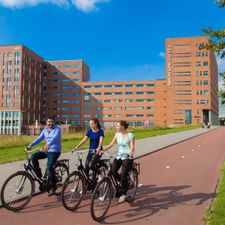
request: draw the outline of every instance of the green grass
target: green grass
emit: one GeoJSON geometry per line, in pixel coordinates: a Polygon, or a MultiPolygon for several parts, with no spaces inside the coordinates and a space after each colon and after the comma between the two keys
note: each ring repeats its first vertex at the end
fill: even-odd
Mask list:
{"type": "MultiPolygon", "coordinates": [[[[11,162],[24,159],[24,155],[23,148],[28,145],[37,137],[33,136],[12,136],[2,135],[0,138],[0,164],[11,162]]],[[[190,126],[183,126],[175,128],[163,127],[140,128],[130,129],[129,131],[134,133],[136,139],[138,139],[155,136],[160,135],[188,130],[192,129],[199,128],[199,126],[188,125],[190,126]]],[[[62,146],[63,152],[67,152],[71,150],[75,146],[76,146],[85,134],[86,133],[74,133],[72,134],[64,134],[62,137],[62,146]]],[[[104,145],[109,144],[113,137],[115,133],[114,129],[105,131],[104,145]]],[[[88,148],[89,143],[88,142],[81,148],[88,148]]],[[[45,142],[41,142],[43,143],[37,146],[38,147],[43,146],[45,142]]]]}
{"type": "Polygon", "coordinates": [[[219,184],[217,190],[217,194],[216,198],[215,198],[212,206],[211,209],[208,210],[204,219],[207,224],[210,225],[225,225],[225,162],[221,171],[221,176],[219,184]]]}

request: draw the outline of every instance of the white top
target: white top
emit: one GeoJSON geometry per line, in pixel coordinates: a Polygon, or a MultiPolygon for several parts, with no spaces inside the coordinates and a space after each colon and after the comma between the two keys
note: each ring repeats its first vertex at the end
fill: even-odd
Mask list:
{"type": "Polygon", "coordinates": [[[116,135],[116,137],[119,148],[116,158],[118,159],[122,159],[122,160],[127,158],[130,156],[128,155],[130,152],[130,142],[134,137],[135,136],[131,133],[128,133],[124,138],[123,135],[119,132],[117,132],[116,135]]]}

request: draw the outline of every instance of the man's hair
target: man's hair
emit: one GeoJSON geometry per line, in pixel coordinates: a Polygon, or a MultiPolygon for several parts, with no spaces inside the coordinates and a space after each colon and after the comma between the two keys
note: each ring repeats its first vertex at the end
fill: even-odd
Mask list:
{"type": "Polygon", "coordinates": [[[49,116],[48,115],[47,120],[51,120],[55,121],[55,117],[51,116],[49,116]]]}

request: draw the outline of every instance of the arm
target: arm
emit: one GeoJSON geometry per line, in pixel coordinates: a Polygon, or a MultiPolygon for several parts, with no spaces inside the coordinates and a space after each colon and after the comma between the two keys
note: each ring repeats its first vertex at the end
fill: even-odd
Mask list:
{"type": "Polygon", "coordinates": [[[96,152],[98,155],[101,150],[101,146],[102,148],[104,136],[100,136],[99,143],[99,144],[96,150],[96,152]]]}
{"type": "Polygon", "coordinates": [[[116,133],[113,139],[109,145],[104,148],[104,151],[106,151],[112,147],[116,142],[116,133]]]}
{"type": "Polygon", "coordinates": [[[133,137],[130,141],[130,149],[129,158],[133,158],[134,154],[135,138],[133,137]]]}
{"type": "Polygon", "coordinates": [[[29,147],[33,147],[35,145],[39,144],[44,138],[44,130],[42,130],[42,131],[38,138],[35,139],[29,146],[29,147]]]}
{"type": "Polygon", "coordinates": [[[88,140],[88,136],[85,136],[75,148],[79,148],[81,146],[88,140]]]}

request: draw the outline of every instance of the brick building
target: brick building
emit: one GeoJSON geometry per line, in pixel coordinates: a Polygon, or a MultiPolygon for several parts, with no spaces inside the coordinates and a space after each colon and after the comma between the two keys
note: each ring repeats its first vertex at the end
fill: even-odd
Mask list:
{"type": "Polygon", "coordinates": [[[218,100],[217,96],[218,86],[218,66],[213,52],[204,49],[200,50],[198,49],[208,41],[208,37],[190,37],[188,38],[170,38],[166,40],[166,76],[164,80],[153,80],[98,82],[91,82],[89,68],[83,60],[72,60],[46,61],[23,45],[7,46],[0,46],[0,79],[1,87],[0,110],[0,134],[19,134],[24,131],[39,132],[41,128],[40,123],[45,120],[47,115],[54,116],[59,124],[69,125],[77,127],[85,127],[91,117],[98,117],[105,127],[112,127],[116,121],[123,119],[129,121],[132,126],[148,126],[153,124],[161,126],[170,126],[186,124],[198,124],[205,123],[218,124],[218,100]]]}

